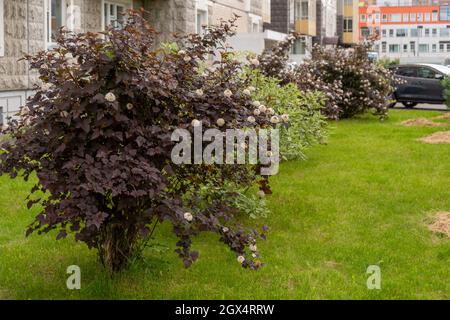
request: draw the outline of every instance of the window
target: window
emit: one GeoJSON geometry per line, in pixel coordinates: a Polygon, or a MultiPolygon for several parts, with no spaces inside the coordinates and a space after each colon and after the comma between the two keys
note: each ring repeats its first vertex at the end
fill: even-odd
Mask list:
{"type": "Polygon", "coordinates": [[[403,46],[403,52],[406,52],[404,53],[408,52],[408,46],[409,45],[405,44],[403,46]]]}
{"type": "Polygon", "coordinates": [[[428,53],[429,51],[429,45],[427,44],[419,44],[419,52],[422,53],[428,53]]]}
{"type": "Polygon", "coordinates": [[[293,47],[293,54],[300,55],[305,55],[306,53],[306,40],[303,38],[295,40],[293,47]]]}
{"type": "Polygon", "coordinates": [[[389,37],[394,37],[394,29],[390,29],[389,32],[389,37]]]}
{"type": "Polygon", "coordinates": [[[372,14],[369,14],[367,20],[369,22],[373,22],[373,18],[372,14]]]}
{"type": "Polygon", "coordinates": [[[387,14],[383,14],[382,17],[382,22],[388,22],[388,18],[387,14]]]}
{"type": "Polygon", "coordinates": [[[259,23],[252,23],[252,33],[258,33],[260,29],[259,27],[259,23]]]}
{"type": "Polygon", "coordinates": [[[438,45],[434,44],[432,46],[432,52],[435,53],[437,52],[437,46],[438,45]]]}
{"type": "Polygon", "coordinates": [[[432,36],[435,37],[437,36],[437,30],[438,29],[434,28],[432,30],[432,36]]]}
{"type": "Polygon", "coordinates": [[[437,22],[438,20],[438,13],[437,11],[433,11],[432,14],[432,20],[433,22],[437,22]]]}
{"type": "Polygon", "coordinates": [[[411,13],[411,22],[416,22],[416,13],[411,13]]]}
{"type": "Polygon", "coordinates": [[[407,35],[407,30],[405,29],[397,29],[396,32],[396,36],[399,37],[406,37],[407,35]]]}
{"type": "Polygon", "coordinates": [[[450,5],[442,5],[440,8],[440,20],[443,21],[450,21],[450,5]]]}
{"type": "Polygon", "coordinates": [[[396,53],[400,52],[400,45],[398,44],[390,44],[389,47],[389,53],[396,53]]]}
{"type": "Polygon", "coordinates": [[[431,13],[427,12],[426,14],[425,12],[425,21],[428,22],[431,20],[431,13]]]}
{"type": "Polygon", "coordinates": [[[423,20],[423,14],[421,13],[417,13],[417,21],[422,22],[423,20]]]}
{"type": "Polygon", "coordinates": [[[208,24],[207,23],[208,15],[207,11],[203,10],[197,10],[196,25],[196,30],[197,34],[202,34],[204,33],[204,29],[203,26],[208,24]]]}
{"type": "Polygon", "coordinates": [[[103,27],[106,28],[106,27],[111,25],[117,28],[121,28],[123,27],[124,19],[126,13],[126,9],[125,5],[121,4],[117,4],[112,2],[106,2],[105,0],[103,8],[103,27]]]}
{"type": "Polygon", "coordinates": [[[353,19],[349,17],[345,17],[347,18],[344,18],[344,32],[353,32],[353,19]]]}
{"type": "Polygon", "coordinates": [[[409,13],[405,13],[404,15],[403,13],[403,22],[409,22],[409,13]]]}
{"type": "Polygon", "coordinates": [[[387,30],[386,29],[382,29],[382,37],[386,37],[387,35],[387,30]]]}
{"type": "Polygon", "coordinates": [[[4,51],[4,14],[3,9],[4,7],[3,0],[0,0],[0,57],[4,56],[5,52],[4,51]]]}
{"type": "Polygon", "coordinates": [[[450,52],[450,45],[448,42],[447,47],[447,52],[450,52]]]}
{"type": "Polygon", "coordinates": [[[65,0],[46,0],[45,4],[46,20],[46,38],[45,38],[48,48],[54,45],[57,36],[60,29],[64,24],[63,18],[65,15],[65,0]]]}
{"type": "Polygon", "coordinates": [[[410,51],[415,54],[416,49],[416,45],[414,41],[411,41],[410,44],[410,51]]]}
{"type": "Polygon", "coordinates": [[[399,67],[396,73],[401,76],[408,77],[417,77],[417,69],[414,67],[399,67]]]}
{"type": "Polygon", "coordinates": [[[387,49],[387,43],[386,42],[382,42],[382,53],[386,53],[387,49]]]}
{"type": "Polygon", "coordinates": [[[417,72],[417,76],[420,78],[433,79],[437,78],[436,77],[437,72],[430,68],[424,67],[419,67],[417,72]]]}
{"type": "Polygon", "coordinates": [[[429,37],[430,35],[430,29],[426,28],[425,31],[425,37],[429,37]]]}
{"type": "Polygon", "coordinates": [[[402,14],[391,14],[390,17],[390,21],[393,22],[401,22],[402,20],[402,14]]]}
{"type": "Polygon", "coordinates": [[[366,15],[365,14],[361,14],[361,22],[366,22],[366,15]]]}
{"type": "Polygon", "coordinates": [[[380,13],[376,13],[375,16],[375,22],[378,22],[376,23],[380,22],[380,13]]]}
{"type": "Polygon", "coordinates": [[[370,29],[366,27],[362,27],[361,30],[361,36],[364,37],[369,37],[370,35],[370,29]]]}
{"type": "Polygon", "coordinates": [[[296,7],[295,6],[296,15],[297,19],[304,20],[308,20],[309,18],[309,1],[307,0],[301,0],[299,3],[298,1],[295,3],[296,7]]]}
{"type": "Polygon", "coordinates": [[[417,29],[411,29],[411,37],[418,37],[419,35],[419,30],[417,29]]]}
{"type": "Polygon", "coordinates": [[[440,43],[439,47],[439,51],[442,52],[446,51],[445,50],[445,44],[441,43],[440,43]]]}

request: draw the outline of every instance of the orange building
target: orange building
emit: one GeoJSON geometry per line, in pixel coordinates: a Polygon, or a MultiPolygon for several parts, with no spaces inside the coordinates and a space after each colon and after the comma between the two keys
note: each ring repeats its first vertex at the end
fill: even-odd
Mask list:
{"type": "Polygon", "coordinates": [[[411,0],[409,1],[388,1],[392,4],[389,6],[377,5],[385,3],[387,1],[367,1],[361,2],[359,9],[359,39],[363,40],[371,36],[377,37],[377,39],[374,50],[378,52],[380,56],[386,56],[392,58],[398,58],[409,61],[443,62],[445,59],[450,58],[450,0],[442,0],[418,1],[411,0]]]}

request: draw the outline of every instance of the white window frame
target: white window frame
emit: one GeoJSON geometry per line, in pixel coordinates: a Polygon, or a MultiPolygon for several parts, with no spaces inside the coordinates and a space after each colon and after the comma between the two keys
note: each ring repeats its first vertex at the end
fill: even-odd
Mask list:
{"type": "MultiPolygon", "coordinates": [[[[44,34],[45,38],[45,49],[49,49],[57,44],[51,40],[51,31],[52,33],[51,26],[50,18],[51,16],[51,1],[53,0],[44,0],[44,20],[45,30],[44,34]]],[[[67,1],[72,2],[74,2],[70,0],[61,0],[61,11],[62,26],[66,25],[65,24],[64,21],[66,17],[67,1]]]]}
{"type": "MultiPolygon", "coordinates": [[[[106,29],[107,25],[105,22],[105,6],[106,4],[115,6],[115,10],[116,14],[115,18],[113,19],[112,20],[117,20],[117,6],[119,6],[123,7],[124,11],[126,11],[130,9],[133,9],[133,4],[132,2],[128,3],[124,3],[112,0],[111,1],[107,0],[102,0],[101,3],[101,27],[103,32],[106,29]]],[[[109,23],[111,22],[111,17],[109,17],[109,23]]]]}
{"type": "Polygon", "coordinates": [[[4,0],[0,0],[0,57],[3,57],[5,54],[5,48],[4,29],[4,0]]]}

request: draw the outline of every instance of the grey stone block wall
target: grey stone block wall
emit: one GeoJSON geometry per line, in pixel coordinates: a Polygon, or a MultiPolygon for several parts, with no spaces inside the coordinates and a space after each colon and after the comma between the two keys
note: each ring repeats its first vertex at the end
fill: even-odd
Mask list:
{"type": "MultiPolygon", "coordinates": [[[[35,74],[29,72],[27,62],[18,60],[25,54],[29,53],[33,54],[45,49],[45,23],[44,0],[4,0],[5,57],[0,57],[0,92],[15,90],[25,90],[31,88],[37,79],[35,74]]],[[[168,40],[173,32],[183,33],[188,32],[195,32],[195,0],[114,0],[114,2],[128,4],[132,3],[135,10],[143,7],[149,11],[148,17],[156,29],[162,33],[161,40],[168,40]]],[[[81,13],[80,30],[74,30],[81,33],[89,31],[96,32],[101,31],[102,25],[102,0],[74,0],[74,5],[79,6],[81,13]]]]}
{"type": "Polygon", "coordinates": [[[154,28],[161,33],[160,41],[170,40],[172,34],[176,33],[195,32],[196,27],[195,24],[196,19],[195,0],[144,0],[144,7],[147,12],[146,17],[153,25],[154,28]]]}

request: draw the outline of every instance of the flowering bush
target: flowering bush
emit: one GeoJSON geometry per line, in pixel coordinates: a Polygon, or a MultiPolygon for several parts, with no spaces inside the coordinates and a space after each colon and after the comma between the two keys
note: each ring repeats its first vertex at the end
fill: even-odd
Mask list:
{"type": "Polygon", "coordinates": [[[321,111],[325,103],[325,96],[320,92],[301,92],[295,84],[291,83],[282,86],[277,78],[263,76],[261,72],[256,70],[251,73],[252,85],[255,89],[253,93],[253,98],[261,103],[260,109],[272,109],[276,113],[281,115],[281,120],[286,124],[280,128],[280,148],[281,156],[285,159],[305,159],[305,148],[317,143],[323,143],[326,136],[326,121],[321,111]]]}
{"type": "Polygon", "coordinates": [[[444,97],[446,101],[445,102],[448,107],[450,107],[450,77],[446,77],[442,82],[442,84],[444,88],[444,97]]]}
{"type": "Polygon", "coordinates": [[[277,47],[264,52],[260,58],[264,62],[260,67],[265,75],[278,77],[283,84],[292,82],[297,84],[300,90],[309,92],[320,91],[324,93],[327,99],[326,105],[323,111],[328,117],[333,119],[350,117],[371,110],[382,118],[387,116],[388,108],[387,98],[395,91],[392,85],[396,82],[394,75],[384,67],[370,61],[368,57],[370,45],[364,44],[358,45],[351,49],[338,48],[330,49],[317,45],[312,49],[312,57],[294,68],[289,68],[287,64],[289,49],[296,36],[292,35],[277,47]],[[276,66],[274,70],[270,61],[276,66]],[[285,52],[280,55],[279,51],[285,52]],[[281,59],[277,55],[281,56],[281,59]]]}
{"type": "Polygon", "coordinates": [[[180,50],[163,48],[155,50],[155,32],[136,12],[131,12],[124,30],[110,29],[102,36],[90,33],[76,35],[62,31],[55,49],[27,57],[32,68],[37,70],[43,83],[21,111],[19,119],[11,122],[7,132],[12,139],[1,143],[0,174],[8,173],[13,179],[20,175],[27,180],[35,172],[39,181],[30,192],[28,207],[40,203],[42,209],[28,229],[27,234],[34,232],[43,233],[56,229],[58,240],[73,232],[76,240],[85,242],[89,247],[97,249],[102,263],[112,272],[122,269],[140,246],[141,240],[149,238],[155,226],[165,221],[170,222],[178,239],[176,251],[188,268],[197,258],[199,253],[191,251],[192,237],[206,231],[214,232],[236,255],[243,267],[257,269],[262,265],[256,247],[257,238],[266,236],[254,230],[247,231],[235,221],[236,208],[227,200],[212,193],[207,198],[198,196],[205,185],[219,189],[227,183],[248,187],[258,185],[262,193],[270,193],[267,177],[259,176],[259,165],[220,165],[214,164],[176,165],[170,160],[174,145],[171,136],[175,129],[183,128],[191,132],[202,124],[207,128],[215,128],[222,131],[232,128],[270,128],[276,125],[272,120],[275,115],[262,112],[257,114],[247,87],[247,80],[237,76],[242,73],[240,63],[231,58],[225,42],[227,37],[233,35],[234,20],[207,28],[203,36],[195,35],[179,36],[175,39],[180,50]],[[199,68],[209,54],[217,53],[221,57],[202,73],[199,68]]]}

